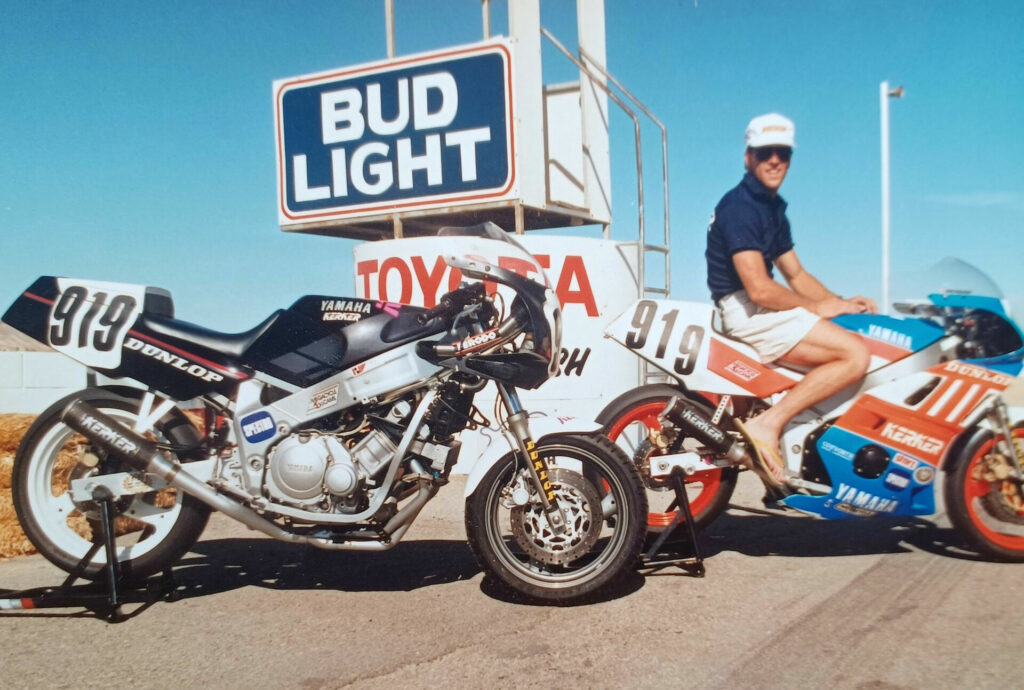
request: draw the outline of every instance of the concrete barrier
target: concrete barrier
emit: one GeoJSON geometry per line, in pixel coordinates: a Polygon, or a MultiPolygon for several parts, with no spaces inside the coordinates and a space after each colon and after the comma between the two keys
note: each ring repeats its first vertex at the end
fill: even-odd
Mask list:
{"type": "Polygon", "coordinates": [[[87,370],[81,365],[67,357],[55,352],[0,352],[0,413],[20,413],[37,414],[64,395],[82,389],[87,383],[87,370]]]}

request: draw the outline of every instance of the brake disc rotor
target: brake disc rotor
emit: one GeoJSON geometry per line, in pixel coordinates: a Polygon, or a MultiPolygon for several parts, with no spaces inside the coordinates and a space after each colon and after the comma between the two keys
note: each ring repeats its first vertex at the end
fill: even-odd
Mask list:
{"type": "Polygon", "coordinates": [[[582,475],[563,469],[554,469],[548,472],[557,504],[565,514],[566,528],[562,534],[556,534],[551,528],[541,505],[535,502],[512,508],[510,512],[512,532],[517,542],[530,558],[549,565],[563,565],[573,562],[590,551],[599,538],[603,523],[601,499],[596,490],[582,475]]]}
{"type": "MultiPolygon", "coordinates": [[[[1008,477],[1012,470],[1012,466],[1008,458],[998,452],[986,456],[980,464],[976,478],[991,482],[992,486],[982,499],[989,511],[995,516],[1004,521],[1016,524],[1024,524],[1024,496],[1020,483],[1008,477]]],[[[1024,457],[1024,439],[1015,437],[1014,442],[1018,457],[1024,457]]]]}

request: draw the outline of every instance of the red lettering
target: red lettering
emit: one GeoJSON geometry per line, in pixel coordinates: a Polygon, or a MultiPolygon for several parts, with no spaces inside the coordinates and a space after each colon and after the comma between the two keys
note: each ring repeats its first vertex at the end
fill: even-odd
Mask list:
{"type": "Polygon", "coordinates": [[[379,293],[379,299],[386,301],[396,301],[403,304],[407,304],[411,301],[412,291],[412,277],[408,267],[402,259],[395,257],[390,257],[381,264],[378,281],[379,293]],[[396,300],[390,299],[387,294],[387,276],[391,270],[396,270],[399,274],[401,285],[400,299],[396,300]]]}
{"type": "Polygon", "coordinates": [[[370,276],[378,271],[378,264],[377,260],[358,261],[356,268],[357,275],[363,277],[363,293],[362,297],[367,299],[371,298],[370,289],[370,276]]]}
{"type": "Polygon", "coordinates": [[[505,269],[510,270],[521,276],[529,278],[531,273],[536,273],[536,269],[533,263],[526,260],[520,259],[513,257],[498,257],[498,263],[499,267],[505,269]]]}
{"type": "Polygon", "coordinates": [[[584,304],[588,316],[595,317],[599,315],[596,305],[591,285],[581,256],[566,256],[556,289],[556,293],[563,307],[568,304],[573,303],[584,304]],[[572,285],[574,277],[579,289],[573,290],[572,285]]]}
{"type": "Polygon", "coordinates": [[[443,260],[440,256],[435,259],[433,270],[428,273],[423,257],[413,256],[411,260],[412,265],[423,294],[423,307],[432,308],[437,304],[437,294],[444,272],[447,267],[443,260]]]}
{"type": "Polygon", "coordinates": [[[462,279],[462,274],[460,269],[453,267],[449,273],[448,284],[448,290],[451,291],[456,289],[459,285],[462,279]]]}

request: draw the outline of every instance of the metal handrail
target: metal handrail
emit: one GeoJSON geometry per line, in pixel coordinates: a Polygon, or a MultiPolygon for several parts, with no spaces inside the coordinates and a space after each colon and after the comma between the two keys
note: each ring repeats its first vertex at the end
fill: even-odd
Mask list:
{"type": "MultiPolygon", "coordinates": [[[[542,27],[540,32],[582,72],[590,77],[591,82],[598,86],[632,119],[634,126],[635,147],[637,160],[637,193],[639,234],[642,248],[644,235],[644,206],[640,124],[639,119],[634,111],[627,106],[607,85],[598,79],[591,69],[569,51],[546,29],[542,27]]],[[[639,263],[638,275],[642,291],[644,280],[644,271],[642,257],[639,263]]]]}
{"type": "MultiPolygon", "coordinates": [[[[668,256],[668,247],[670,243],[669,185],[668,164],[667,129],[661,121],[598,61],[588,54],[581,45],[579,49],[581,56],[609,80],[660,129],[662,142],[663,196],[664,222],[664,236],[663,243],[665,258],[665,285],[670,287],[670,264],[668,256]]],[[[640,239],[641,245],[647,250],[644,234],[641,234],[640,239]]],[[[652,246],[651,249],[659,252],[659,248],[652,246]]],[[[644,290],[647,286],[642,286],[644,290]]]]}

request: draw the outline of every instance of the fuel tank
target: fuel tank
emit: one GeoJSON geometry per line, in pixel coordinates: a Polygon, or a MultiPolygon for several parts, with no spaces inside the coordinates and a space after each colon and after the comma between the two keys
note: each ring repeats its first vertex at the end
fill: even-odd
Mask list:
{"type": "Polygon", "coordinates": [[[300,298],[290,307],[280,313],[274,322],[243,354],[245,365],[300,387],[308,387],[338,371],[353,366],[389,349],[444,331],[444,325],[436,322],[421,324],[418,317],[427,310],[419,307],[357,298],[311,295],[300,298]]]}

